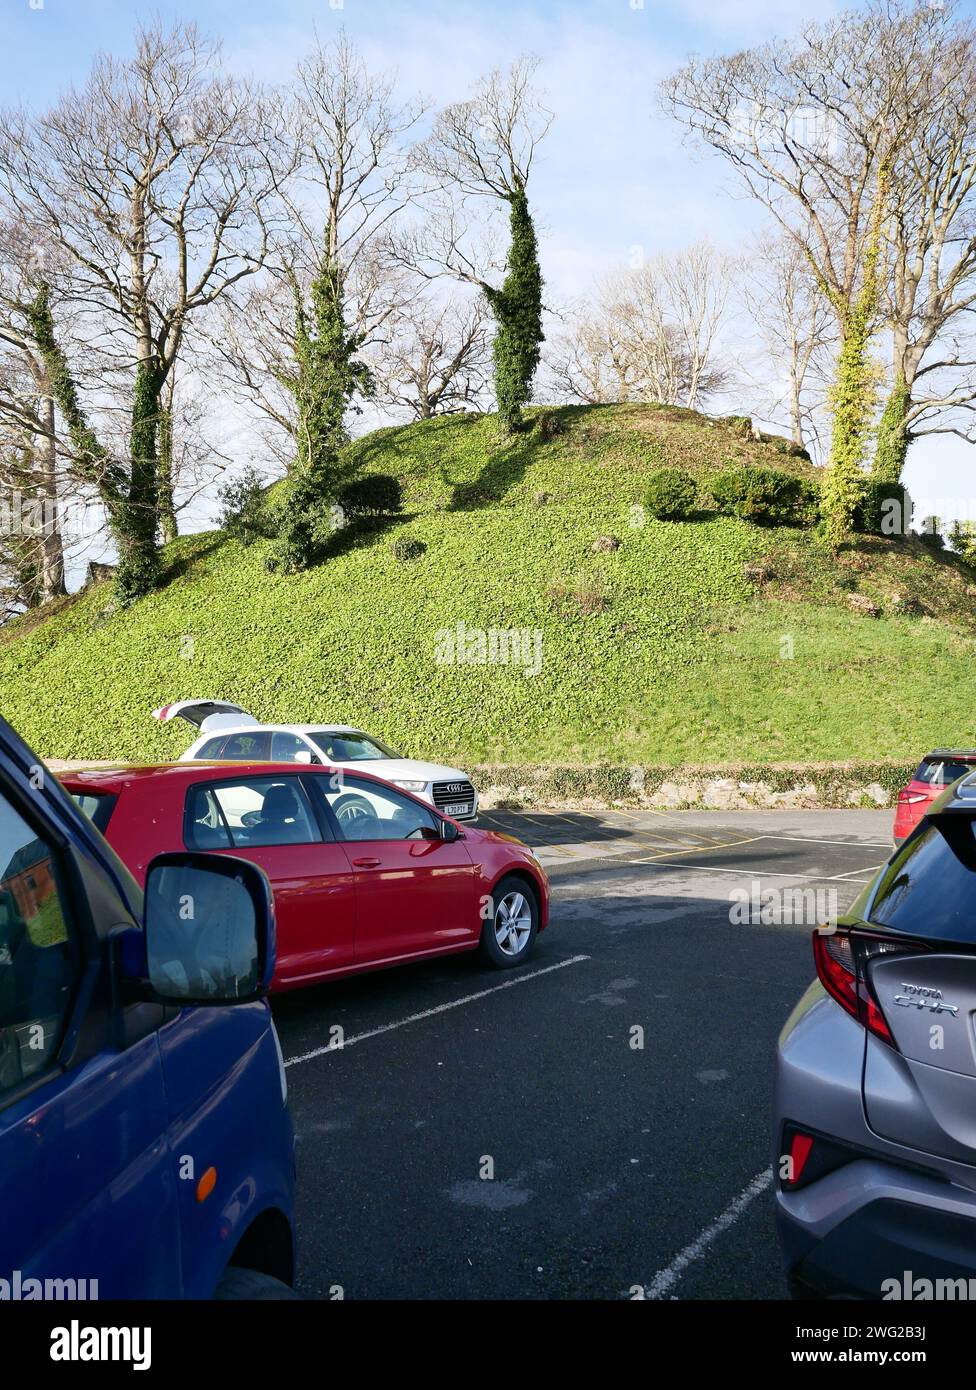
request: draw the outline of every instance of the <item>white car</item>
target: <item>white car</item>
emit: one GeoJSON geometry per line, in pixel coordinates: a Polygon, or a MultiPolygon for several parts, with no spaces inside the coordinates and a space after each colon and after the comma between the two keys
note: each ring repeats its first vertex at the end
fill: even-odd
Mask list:
{"type": "Polygon", "coordinates": [[[178,716],[200,730],[200,735],[180,757],[179,761],[206,760],[293,762],[364,769],[418,796],[452,819],[470,821],[477,817],[478,801],[476,790],[467,775],[454,768],[400,757],[376,738],[354,727],[321,723],[304,725],[262,724],[237,705],[217,700],[182,700],[153,711],[153,716],[165,723],[178,716]]]}

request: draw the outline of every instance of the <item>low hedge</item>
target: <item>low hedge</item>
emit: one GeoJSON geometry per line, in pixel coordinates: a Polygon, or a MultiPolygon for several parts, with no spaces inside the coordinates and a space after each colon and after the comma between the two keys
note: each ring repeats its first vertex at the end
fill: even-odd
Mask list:
{"type": "Polygon", "coordinates": [[[719,511],[758,525],[808,527],[816,522],[819,512],[820,495],[818,486],[795,474],[770,467],[732,467],[720,471],[711,480],[710,489],[719,511]]]}
{"type": "Polygon", "coordinates": [[[810,786],[814,793],[809,801],[821,808],[849,808],[860,803],[879,804],[864,791],[868,787],[880,787],[892,806],[898,791],[912,778],[918,761],[912,763],[856,761],[831,763],[752,765],[617,766],[605,765],[592,767],[488,764],[478,766],[471,774],[482,793],[491,787],[500,806],[545,806],[593,800],[608,806],[618,803],[634,806],[649,804],[666,783],[696,788],[697,795],[676,805],[701,805],[701,794],[708,784],[727,779],[747,786],[760,785],[774,795],[785,795],[810,786]]]}

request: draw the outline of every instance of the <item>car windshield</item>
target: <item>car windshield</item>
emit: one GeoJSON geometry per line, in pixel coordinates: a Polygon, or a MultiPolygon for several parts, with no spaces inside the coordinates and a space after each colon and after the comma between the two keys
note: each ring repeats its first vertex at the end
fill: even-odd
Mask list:
{"type": "Polygon", "coordinates": [[[328,762],[345,762],[364,761],[398,757],[401,756],[375,739],[361,732],[322,729],[310,731],[308,736],[322,751],[328,762]]]}
{"type": "Polygon", "coordinates": [[[917,771],[914,780],[937,786],[947,786],[972,770],[975,765],[971,762],[949,759],[924,759],[917,771]]]}
{"type": "Polygon", "coordinates": [[[872,924],[917,936],[950,941],[976,942],[976,821],[968,815],[953,812],[936,816],[917,838],[913,838],[896,854],[883,872],[869,915],[872,924]]]}

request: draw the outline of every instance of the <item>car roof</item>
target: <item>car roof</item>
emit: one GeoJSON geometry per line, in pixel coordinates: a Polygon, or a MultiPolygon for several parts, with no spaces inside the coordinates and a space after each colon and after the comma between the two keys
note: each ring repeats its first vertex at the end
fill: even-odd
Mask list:
{"type": "Polygon", "coordinates": [[[79,793],[86,791],[119,793],[128,786],[158,779],[174,780],[182,784],[198,781],[224,780],[237,777],[266,776],[282,773],[319,776],[324,773],[337,775],[344,778],[353,775],[389,785],[383,778],[357,768],[354,775],[346,769],[287,762],[218,760],[195,760],[157,764],[119,765],[76,769],[59,774],[58,779],[68,790],[79,793]]]}
{"type": "Polygon", "coordinates": [[[950,759],[965,761],[976,761],[976,749],[936,749],[924,756],[923,761],[950,759]]]}
{"type": "Polygon", "coordinates": [[[291,724],[253,723],[225,726],[215,730],[205,731],[196,741],[213,737],[231,735],[238,733],[251,733],[264,731],[298,733],[308,734],[314,732],[343,733],[365,733],[361,727],[320,722],[315,724],[291,724]]]}

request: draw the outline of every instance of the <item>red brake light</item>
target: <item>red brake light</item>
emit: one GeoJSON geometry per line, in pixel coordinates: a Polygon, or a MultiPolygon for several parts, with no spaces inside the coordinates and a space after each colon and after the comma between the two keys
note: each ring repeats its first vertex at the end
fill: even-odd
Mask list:
{"type": "Polygon", "coordinates": [[[813,933],[813,948],[818,978],[829,994],[853,1017],[859,1017],[856,983],[856,970],[851,940],[847,933],[826,933],[818,930],[813,933]]]}
{"type": "Polygon", "coordinates": [[[910,792],[906,788],[899,791],[897,799],[900,804],[913,804],[930,799],[927,794],[910,792]]]}
{"type": "Polygon", "coordinates": [[[882,1012],[871,993],[864,975],[864,962],[873,955],[895,951],[904,953],[925,948],[913,944],[904,946],[870,938],[855,938],[845,931],[826,933],[818,930],[813,933],[814,954],[818,977],[826,990],[845,1010],[873,1034],[892,1047],[897,1046],[882,1012]]]}
{"type": "Polygon", "coordinates": [[[794,1130],[792,1137],[789,1156],[791,1161],[790,1176],[787,1186],[796,1186],[800,1181],[808,1158],[813,1147],[813,1137],[794,1130]]]}

